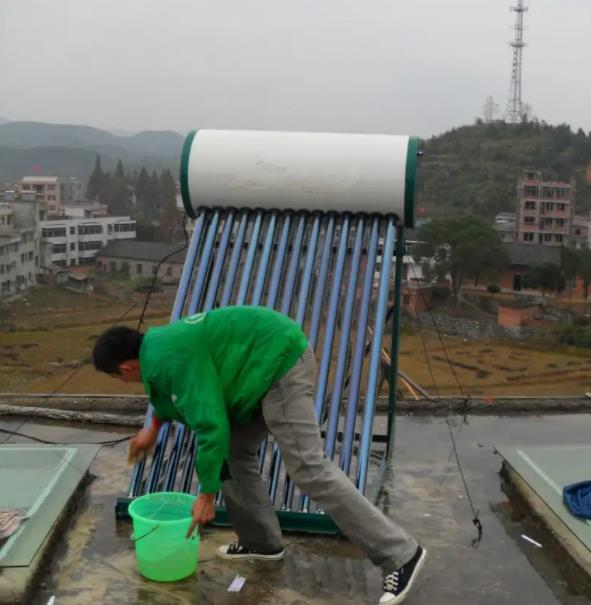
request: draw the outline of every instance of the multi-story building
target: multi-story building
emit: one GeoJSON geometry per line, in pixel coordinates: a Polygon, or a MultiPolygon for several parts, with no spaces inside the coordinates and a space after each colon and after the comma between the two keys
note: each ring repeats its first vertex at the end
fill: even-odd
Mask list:
{"type": "Polygon", "coordinates": [[[495,219],[495,228],[503,242],[514,242],[516,235],[516,213],[504,212],[498,214],[495,219]]]}
{"type": "Polygon", "coordinates": [[[136,222],[128,216],[114,216],[116,217],[92,218],[69,218],[41,221],[41,238],[51,245],[49,261],[55,265],[64,266],[89,265],[94,264],[98,250],[102,249],[110,240],[135,239],[136,235],[136,222]]]}
{"type": "Polygon", "coordinates": [[[37,283],[40,249],[36,226],[36,218],[39,212],[39,204],[35,202],[23,202],[18,204],[16,209],[14,204],[0,204],[0,297],[20,292],[37,283]]]}
{"type": "Polygon", "coordinates": [[[99,218],[108,216],[108,207],[106,204],[102,204],[97,201],[80,201],[76,202],[62,202],[63,215],[68,218],[99,218]]]}
{"type": "Polygon", "coordinates": [[[14,189],[7,188],[0,192],[0,200],[4,202],[10,202],[14,201],[17,197],[17,191],[14,189]]]}
{"type": "Polygon", "coordinates": [[[37,201],[46,203],[49,215],[58,216],[61,214],[61,182],[59,178],[54,176],[24,176],[21,180],[19,187],[21,194],[34,194],[37,201]]]}
{"type": "Polygon", "coordinates": [[[14,213],[10,205],[6,203],[0,203],[0,231],[14,228],[14,213]]]}
{"type": "Polygon", "coordinates": [[[572,219],[570,243],[574,248],[589,248],[591,235],[590,228],[590,217],[582,215],[574,215],[572,219]]]}
{"type": "Polygon", "coordinates": [[[85,189],[83,181],[74,177],[60,179],[61,204],[70,204],[85,199],[85,189]]]}
{"type": "Polygon", "coordinates": [[[570,240],[574,202],[572,188],[568,183],[543,181],[541,173],[536,171],[525,171],[522,178],[518,184],[518,200],[516,218],[516,234],[515,241],[519,243],[549,245],[553,246],[568,245],[570,240]]]}
{"type": "Polygon", "coordinates": [[[16,285],[17,277],[19,274],[17,266],[18,250],[20,239],[19,235],[0,232],[0,297],[16,293],[18,290],[16,285]]]}

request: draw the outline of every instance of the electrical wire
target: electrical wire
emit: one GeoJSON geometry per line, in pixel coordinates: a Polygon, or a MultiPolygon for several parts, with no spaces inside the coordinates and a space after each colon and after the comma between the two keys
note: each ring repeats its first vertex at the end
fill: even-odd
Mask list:
{"type": "Polygon", "coordinates": [[[115,445],[131,439],[129,435],[125,437],[117,439],[100,441],[90,442],[78,442],[66,443],[61,441],[57,442],[40,438],[15,430],[4,429],[0,428],[0,433],[6,434],[12,436],[19,436],[39,443],[51,445],[115,445]]]}
{"type": "MultiPolygon", "coordinates": [[[[48,400],[52,398],[69,382],[79,373],[83,366],[80,366],[72,372],[49,393],[46,396],[42,397],[38,407],[42,407],[46,404],[48,400]]],[[[25,418],[19,425],[15,431],[1,430],[0,433],[18,435],[20,434],[31,439],[37,439],[23,434],[19,433],[20,429],[28,422],[30,421],[30,418],[25,418]]],[[[133,303],[116,321],[113,325],[114,326],[121,322],[137,304],[133,303]]],[[[2,443],[5,443],[11,437],[7,437],[2,443]]],[[[102,445],[99,443],[88,443],[88,445],[96,444],[97,445],[102,445]]],[[[56,444],[52,442],[47,442],[50,444],[56,444]]],[[[129,435],[126,439],[132,438],[129,435]]],[[[32,417],[34,420],[35,416],[32,417]]]]}
{"type": "MultiPolygon", "coordinates": [[[[185,239],[184,245],[180,248],[164,256],[158,263],[150,288],[146,296],[142,310],[138,322],[138,331],[143,323],[150,299],[156,285],[159,271],[162,265],[167,259],[176,254],[183,252],[188,246],[189,240],[187,228],[187,222],[188,218],[186,213],[183,218],[182,226],[185,239]]],[[[18,436],[32,440],[41,443],[52,445],[64,445],[64,444],[35,437],[21,432],[20,430],[31,418],[29,417],[22,421],[16,430],[0,429],[0,433],[10,435],[1,443],[5,443],[11,436],[18,436]]],[[[48,394],[42,398],[39,407],[46,405],[47,401],[53,397],[69,382],[76,376],[83,366],[80,366],[72,372],[55,388],[48,394]]],[[[112,440],[89,442],[84,443],[84,445],[113,445],[124,442],[132,438],[134,435],[129,435],[123,438],[112,440]]],[[[112,325],[112,328],[122,322],[137,305],[134,301],[125,311],[112,325]]]]}
{"type": "Polygon", "coordinates": [[[413,262],[410,266],[417,284],[424,304],[435,330],[443,352],[448,365],[456,383],[456,385],[465,404],[470,401],[470,395],[466,395],[452,361],[439,327],[431,310],[431,306],[427,300],[418,277],[413,262]]]}
{"type": "Polygon", "coordinates": [[[422,326],[420,332],[423,350],[425,358],[431,378],[433,388],[435,391],[436,396],[440,396],[439,390],[436,381],[430,357],[428,353],[424,332],[422,326]]]}
{"type": "Polygon", "coordinates": [[[477,530],[477,537],[472,542],[472,546],[477,549],[482,539],[483,531],[483,527],[479,517],[479,510],[475,508],[471,495],[463,470],[459,454],[457,450],[456,442],[450,422],[448,417],[446,417],[446,422],[448,429],[460,476],[463,482],[464,488],[473,516],[472,522],[477,530]]]}
{"type": "MultiPolygon", "coordinates": [[[[84,445],[113,446],[131,439],[133,435],[128,435],[122,438],[110,440],[87,442],[83,444],[65,444],[62,442],[56,442],[32,436],[22,432],[20,430],[26,423],[30,421],[30,418],[25,418],[19,425],[16,430],[4,429],[0,429],[0,433],[9,435],[2,443],[6,443],[10,438],[16,436],[28,439],[38,443],[49,445],[84,445]]],[[[186,225],[187,221],[187,216],[185,213],[182,225],[185,238],[185,242],[182,247],[166,255],[159,261],[149,290],[146,296],[142,310],[139,318],[137,330],[139,330],[143,322],[152,292],[154,291],[157,281],[159,271],[162,265],[167,259],[176,254],[183,252],[188,246],[189,239],[186,225]]],[[[41,407],[77,375],[83,366],[80,366],[72,372],[54,389],[46,396],[42,400],[41,407]]],[[[137,304],[134,301],[125,311],[112,325],[112,328],[122,322],[137,304]]],[[[83,474],[87,471],[78,467],[70,461],[69,464],[73,466],[83,474]]],[[[58,456],[62,461],[66,457],[61,455],[57,451],[53,451],[54,455],[58,456]]]]}
{"type": "Polygon", "coordinates": [[[182,226],[185,238],[185,242],[181,249],[172,251],[160,260],[155,270],[151,286],[145,299],[144,305],[139,318],[137,328],[139,330],[144,322],[144,317],[152,294],[156,286],[159,270],[163,263],[169,258],[186,250],[188,246],[189,240],[186,224],[188,219],[188,215],[184,214],[182,226]]]}
{"type": "MultiPolygon", "coordinates": [[[[448,414],[446,417],[446,421],[452,446],[452,450],[455,457],[456,463],[473,516],[472,522],[477,531],[477,536],[472,542],[473,548],[478,548],[482,539],[483,533],[483,527],[479,517],[479,511],[475,506],[464,473],[454,434],[450,423],[448,414]]],[[[459,390],[464,401],[464,422],[460,427],[460,429],[467,420],[469,396],[467,397],[463,388],[460,382],[459,377],[453,366],[451,359],[436,321],[432,313],[430,305],[427,300],[414,267],[414,263],[409,263],[419,289],[425,307],[433,324],[446,359],[452,372],[459,390]]],[[[432,372],[433,381],[434,376],[432,372]]]]}

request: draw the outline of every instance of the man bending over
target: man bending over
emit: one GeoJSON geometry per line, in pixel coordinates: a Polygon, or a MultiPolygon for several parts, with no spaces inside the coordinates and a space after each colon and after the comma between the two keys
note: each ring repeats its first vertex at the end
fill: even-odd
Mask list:
{"type": "Polygon", "coordinates": [[[98,338],[93,354],[95,368],[127,382],[142,382],[154,409],[151,426],[143,429],[133,438],[130,447],[133,456],[154,447],[161,423],[170,420],[181,422],[195,432],[197,440],[196,468],[201,491],[193,507],[189,536],[196,526],[211,521],[215,515],[215,495],[222,489],[231,524],[238,537],[238,542],[220,547],[217,554],[224,559],[280,560],[285,555],[280,528],[264,482],[258,471],[257,450],[268,433],[273,435],[292,481],[333,518],[343,533],[384,571],[384,592],[379,605],[396,605],[405,599],[426,559],[426,550],[361,494],[337,464],[325,456],[314,405],[316,363],[314,355],[300,326],[289,318],[267,308],[242,306],[218,309],[188,317],[163,327],[149,329],[145,334],[123,326],[111,328],[98,338]]]}

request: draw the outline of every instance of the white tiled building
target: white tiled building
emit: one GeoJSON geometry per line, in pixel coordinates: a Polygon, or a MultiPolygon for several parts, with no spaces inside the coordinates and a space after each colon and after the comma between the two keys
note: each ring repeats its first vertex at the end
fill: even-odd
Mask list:
{"type": "Polygon", "coordinates": [[[579,249],[584,248],[589,248],[590,238],[591,238],[590,221],[590,217],[587,215],[573,215],[571,226],[571,235],[570,240],[572,246],[579,249]]]}
{"type": "Polygon", "coordinates": [[[64,202],[62,203],[63,213],[64,217],[71,218],[100,218],[108,216],[108,207],[106,204],[102,204],[96,201],[79,201],[74,203],[64,202]]]}
{"type": "Polygon", "coordinates": [[[36,224],[40,205],[36,202],[21,202],[15,209],[14,205],[0,204],[0,297],[14,294],[24,290],[37,283],[37,278],[40,262],[40,247],[36,224]]]}
{"type": "MultiPolygon", "coordinates": [[[[35,192],[21,192],[19,198],[7,203],[0,203],[0,296],[14,295],[37,283],[40,275],[52,274],[57,266],[94,265],[96,254],[111,241],[136,239],[136,221],[126,216],[111,217],[100,216],[104,211],[104,206],[94,203],[83,204],[79,207],[72,206],[72,213],[80,219],[66,216],[49,220],[45,219],[48,202],[35,192]]],[[[62,210],[71,206],[67,203],[62,210]]]]}
{"type": "Polygon", "coordinates": [[[74,177],[69,177],[60,179],[60,186],[61,204],[70,204],[84,199],[85,187],[82,180],[74,177]]]}
{"type": "Polygon", "coordinates": [[[516,214],[509,212],[502,212],[495,217],[495,228],[503,242],[514,242],[516,235],[516,214]]]}
{"type": "Polygon", "coordinates": [[[116,217],[69,219],[61,219],[42,221],[40,225],[41,231],[41,238],[50,244],[50,262],[56,265],[64,266],[93,265],[97,252],[111,240],[119,240],[136,239],[136,228],[135,221],[129,217],[120,216],[116,217]]]}

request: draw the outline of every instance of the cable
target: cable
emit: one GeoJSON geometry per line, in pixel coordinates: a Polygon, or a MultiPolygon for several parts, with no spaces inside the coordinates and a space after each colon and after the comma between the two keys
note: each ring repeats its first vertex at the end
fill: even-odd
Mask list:
{"type": "MultiPolygon", "coordinates": [[[[0,433],[6,434],[10,435],[1,443],[6,443],[11,436],[21,436],[42,443],[54,445],[61,445],[58,443],[48,441],[21,433],[20,430],[26,423],[30,421],[31,417],[24,419],[19,425],[15,431],[4,429],[0,429],[0,433]]],[[[80,366],[72,372],[48,394],[42,398],[38,406],[39,407],[43,407],[49,399],[55,396],[55,394],[61,390],[63,386],[72,380],[82,368],[84,366],[80,366]]],[[[127,315],[137,304],[133,303],[117,320],[113,325],[116,325],[124,319],[127,315]]],[[[103,445],[102,441],[94,443],[85,443],[88,445],[103,445]]],[[[120,441],[128,440],[132,436],[129,436],[120,441]]],[[[33,420],[36,416],[32,416],[33,420]]]]}
{"type": "Polygon", "coordinates": [[[437,335],[450,370],[454,378],[462,399],[464,402],[464,422],[466,422],[467,413],[470,396],[466,394],[462,386],[444,341],[438,325],[433,315],[429,304],[426,298],[415,269],[412,262],[410,266],[417,283],[422,299],[428,314],[435,329],[437,335]]]}
{"type": "MultiPolygon", "coordinates": [[[[436,382],[432,365],[430,357],[428,353],[424,333],[422,326],[421,327],[420,333],[421,337],[423,350],[424,354],[428,367],[431,378],[432,384],[436,394],[439,398],[440,395],[438,387],[436,382]]],[[[423,294],[421,289],[421,294],[423,294]]]]}
{"type": "MultiPolygon", "coordinates": [[[[138,330],[142,323],[149,303],[149,301],[152,293],[154,289],[160,268],[165,261],[172,256],[185,250],[188,245],[188,234],[186,226],[187,216],[185,213],[182,224],[185,240],[183,247],[168,254],[161,259],[157,266],[151,286],[147,294],[138,323],[138,330]]],[[[45,402],[54,396],[62,387],[73,379],[83,366],[77,368],[68,376],[54,389],[40,400],[45,402]]],[[[121,323],[130,312],[138,305],[134,301],[117,320],[111,325],[113,327],[121,323]]],[[[42,402],[39,407],[43,406],[42,402]]]]}
{"type": "MultiPolygon", "coordinates": [[[[114,445],[127,441],[133,437],[133,435],[129,435],[123,438],[92,442],[87,442],[83,444],[79,444],[58,442],[47,440],[29,435],[20,431],[24,424],[31,419],[25,418],[19,425],[16,430],[0,429],[0,433],[9,435],[2,443],[4,443],[13,436],[17,436],[31,440],[35,442],[50,445],[95,445],[99,446],[114,445]]],[[[139,319],[137,329],[139,330],[142,324],[149,302],[151,295],[155,288],[159,270],[162,265],[168,258],[185,250],[188,246],[189,239],[186,226],[187,218],[186,213],[183,218],[183,230],[185,237],[185,242],[183,247],[168,254],[160,260],[157,266],[151,286],[147,294],[139,319]]],[[[73,379],[83,366],[80,366],[71,373],[54,389],[42,399],[42,405],[57,393],[62,387],[73,379]]],[[[114,326],[122,321],[136,305],[134,301],[117,320],[113,325],[114,326]]],[[[76,468],[84,475],[87,469],[81,469],[70,461],[68,463],[76,468]]],[[[65,455],[60,455],[56,450],[52,453],[62,460],[65,460],[65,455]]]]}
{"type": "Polygon", "coordinates": [[[482,539],[483,531],[483,527],[479,517],[479,512],[474,506],[468,485],[465,478],[462,467],[451,425],[449,421],[449,417],[446,417],[446,423],[448,427],[450,437],[458,468],[464,487],[464,488],[473,516],[472,522],[476,528],[478,533],[477,537],[472,542],[472,546],[477,549],[482,539]]]}
{"type": "Polygon", "coordinates": [[[186,225],[189,216],[185,213],[182,225],[185,238],[185,242],[182,248],[169,253],[160,260],[155,270],[153,280],[145,300],[144,305],[139,318],[137,328],[139,330],[143,324],[144,316],[146,311],[152,294],[155,288],[158,276],[158,273],[162,264],[169,258],[184,251],[188,247],[189,241],[188,233],[186,225]]]}
{"type": "MultiPolygon", "coordinates": [[[[456,443],[456,439],[453,433],[448,414],[446,420],[453,451],[458,469],[473,516],[472,522],[477,531],[477,536],[472,542],[472,548],[478,548],[482,539],[483,533],[483,527],[479,517],[479,511],[475,508],[467,481],[466,481],[456,443]]],[[[434,326],[442,348],[459,390],[464,401],[464,422],[460,427],[460,431],[464,423],[467,423],[467,419],[469,396],[466,396],[447,350],[441,334],[423,290],[421,284],[414,267],[414,263],[409,263],[414,276],[425,307],[434,326]]],[[[432,372],[433,381],[434,376],[432,372]]]]}
{"type": "MultiPolygon", "coordinates": [[[[42,398],[38,406],[39,407],[43,407],[48,400],[55,396],[62,388],[66,384],[72,380],[82,368],[83,366],[76,368],[56,387],[52,391],[42,398]]],[[[1,433],[17,435],[27,436],[19,433],[20,428],[30,420],[30,418],[25,418],[19,425],[16,431],[0,430],[1,433]]],[[[114,326],[121,322],[136,305],[135,301],[116,321],[113,325],[114,326]]],[[[0,443],[5,443],[11,437],[9,437],[0,443]]],[[[52,442],[46,442],[49,444],[55,444],[52,442]]],[[[35,440],[37,438],[28,437],[35,440]]],[[[100,442],[95,444],[100,445],[100,442]]],[[[39,441],[43,443],[43,440],[39,441]]]]}
{"type": "MultiPolygon", "coordinates": [[[[182,224],[185,241],[183,247],[168,254],[161,259],[157,266],[151,286],[147,294],[140,316],[138,323],[138,331],[141,326],[147,309],[152,292],[154,291],[159,271],[163,263],[169,258],[174,255],[184,251],[188,246],[189,239],[186,225],[188,216],[185,213],[182,224]]],[[[52,445],[62,445],[64,444],[42,439],[20,432],[23,425],[30,421],[30,418],[25,418],[14,431],[6,429],[0,429],[0,433],[10,435],[1,443],[5,443],[11,436],[19,436],[30,439],[37,442],[52,445]]],[[[80,366],[68,375],[60,384],[44,397],[41,400],[39,407],[41,407],[77,375],[83,366],[80,366]]],[[[133,435],[129,435],[124,438],[112,440],[85,443],[85,445],[114,445],[131,439],[133,435]]],[[[116,326],[138,305],[134,301],[125,311],[111,326],[116,326]]]]}
{"type": "Polygon", "coordinates": [[[72,443],[56,442],[47,440],[23,433],[17,430],[1,429],[0,427],[0,433],[7,434],[7,435],[23,437],[39,443],[51,445],[115,445],[121,443],[130,439],[134,435],[129,435],[125,437],[117,439],[101,441],[78,443],[80,442],[72,443]]]}

